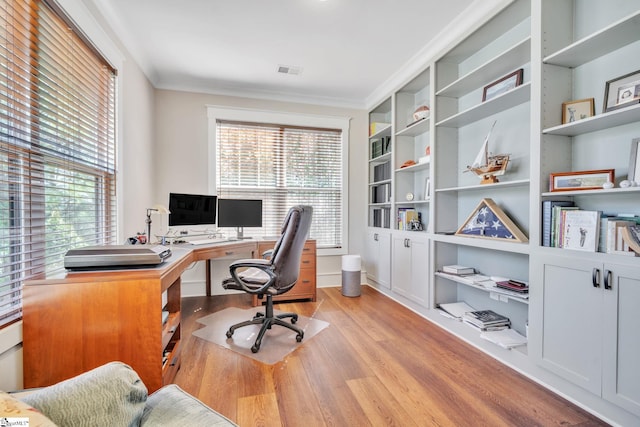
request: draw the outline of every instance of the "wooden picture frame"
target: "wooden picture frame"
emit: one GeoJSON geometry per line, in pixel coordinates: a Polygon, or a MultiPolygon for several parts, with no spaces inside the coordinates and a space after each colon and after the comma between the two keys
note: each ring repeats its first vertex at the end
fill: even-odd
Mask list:
{"type": "Polygon", "coordinates": [[[615,178],[614,169],[605,169],[603,170],[595,170],[553,173],[550,174],[550,182],[549,187],[551,192],[602,189],[604,184],[607,182],[613,183],[615,178]]]}
{"type": "Polygon", "coordinates": [[[562,103],[562,124],[565,124],[595,116],[595,101],[593,97],[585,99],[570,101],[562,103]]]}
{"type": "Polygon", "coordinates": [[[603,112],[607,112],[626,107],[631,105],[640,103],[640,70],[612,79],[606,82],[605,88],[603,112]]]}
{"type": "Polygon", "coordinates": [[[454,234],[459,236],[480,238],[504,241],[511,241],[523,243],[528,242],[528,238],[524,234],[492,199],[484,197],[481,201],[454,234]]]}
{"type": "Polygon", "coordinates": [[[630,154],[630,162],[628,174],[627,180],[640,183],[640,138],[636,138],[632,140],[630,154]]]}
{"type": "Polygon", "coordinates": [[[522,84],[523,80],[523,69],[519,69],[495,81],[484,87],[483,92],[482,103],[509,91],[522,84]]]}

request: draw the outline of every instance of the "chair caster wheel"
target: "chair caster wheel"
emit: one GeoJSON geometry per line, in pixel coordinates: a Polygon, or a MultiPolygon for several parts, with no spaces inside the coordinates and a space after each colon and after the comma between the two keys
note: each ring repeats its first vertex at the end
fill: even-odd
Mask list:
{"type": "Polygon", "coordinates": [[[255,345],[254,344],[251,348],[252,353],[257,353],[259,351],[259,347],[258,347],[255,345]]]}
{"type": "Polygon", "coordinates": [[[230,330],[226,332],[226,336],[227,338],[231,338],[233,334],[233,331],[230,330]]]}
{"type": "Polygon", "coordinates": [[[303,334],[299,334],[296,336],[296,340],[298,343],[302,341],[303,338],[303,334]]]}

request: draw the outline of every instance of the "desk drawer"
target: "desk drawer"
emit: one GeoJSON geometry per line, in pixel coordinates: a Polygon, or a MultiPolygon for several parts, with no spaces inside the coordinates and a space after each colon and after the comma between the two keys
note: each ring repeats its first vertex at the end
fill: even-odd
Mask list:
{"type": "MultiPolygon", "coordinates": [[[[289,292],[273,297],[274,301],[305,300],[316,301],[316,244],[315,240],[308,240],[305,244],[300,263],[300,271],[298,280],[295,286],[289,292]]],[[[273,248],[275,242],[260,242],[258,245],[258,252],[257,256],[261,256],[262,251],[273,248]]],[[[263,301],[254,296],[253,301],[254,306],[262,303],[263,301]]]]}

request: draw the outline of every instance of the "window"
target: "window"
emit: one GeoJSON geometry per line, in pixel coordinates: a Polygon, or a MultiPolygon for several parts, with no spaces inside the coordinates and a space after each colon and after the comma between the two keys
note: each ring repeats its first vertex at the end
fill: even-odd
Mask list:
{"type": "Polygon", "coordinates": [[[326,252],[341,253],[345,251],[346,197],[346,137],[348,133],[348,120],[319,120],[315,117],[300,117],[296,124],[288,124],[294,121],[288,115],[251,113],[227,114],[226,117],[252,117],[252,121],[224,119],[225,114],[220,114],[215,119],[215,191],[219,198],[263,199],[263,229],[245,231],[253,237],[279,236],[283,219],[291,205],[306,204],[314,206],[314,217],[309,237],[317,241],[317,247],[326,252]]]}
{"type": "Polygon", "coordinates": [[[0,0],[0,265],[0,326],[21,318],[21,287],[26,279],[62,268],[64,255],[69,248],[84,245],[114,243],[116,227],[115,180],[115,70],[84,41],[59,12],[44,1],[0,0]]]}

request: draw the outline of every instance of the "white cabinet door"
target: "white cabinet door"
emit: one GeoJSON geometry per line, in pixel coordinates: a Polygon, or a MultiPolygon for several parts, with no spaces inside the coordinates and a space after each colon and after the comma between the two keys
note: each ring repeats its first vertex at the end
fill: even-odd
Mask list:
{"type": "Polygon", "coordinates": [[[391,276],[391,239],[389,231],[373,230],[369,230],[367,236],[366,249],[366,253],[364,261],[367,274],[367,277],[373,280],[380,285],[389,288],[391,276]]]}
{"type": "Polygon", "coordinates": [[[428,253],[428,239],[424,236],[413,233],[402,233],[393,235],[393,257],[392,280],[392,290],[397,293],[427,308],[429,286],[428,269],[429,260],[428,253]]]}
{"type": "Polygon", "coordinates": [[[392,277],[392,290],[396,293],[408,298],[411,285],[411,247],[407,244],[409,239],[403,234],[394,234],[393,239],[393,250],[392,254],[393,258],[392,277]]]}
{"type": "Polygon", "coordinates": [[[617,264],[607,264],[604,271],[609,281],[610,289],[604,289],[604,326],[603,394],[604,398],[636,415],[640,415],[640,347],[640,329],[638,325],[638,306],[640,302],[640,267],[625,266],[617,264]]]}
{"type": "Polygon", "coordinates": [[[376,261],[378,254],[378,243],[376,238],[377,232],[369,230],[367,233],[367,237],[365,245],[365,254],[362,260],[366,271],[366,277],[377,281],[378,273],[378,266],[376,261]]]}
{"type": "Polygon", "coordinates": [[[390,288],[391,284],[391,233],[387,231],[385,232],[379,232],[377,236],[378,248],[378,253],[376,262],[378,263],[378,283],[386,288],[390,288]]]}
{"type": "Polygon", "coordinates": [[[539,271],[543,278],[540,284],[542,288],[536,291],[537,302],[532,301],[532,309],[542,310],[535,315],[536,324],[531,326],[537,329],[541,343],[531,350],[536,357],[539,364],[558,375],[598,395],[601,395],[602,360],[603,307],[602,266],[599,267],[592,262],[585,259],[556,256],[542,256],[536,263],[534,269],[539,271]],[[598,287],[594,286],[593,276],[596,272],[596,283],[598,287]]]}
{"type": "Polygon", "coordinates": [[[423,306],[428,308],[429,278],[429,264],[428,241],[425,237],[421,236],[420,238],[412,238],[409,243],[411,251],[411,288],[409,298],[423,306]]]}

